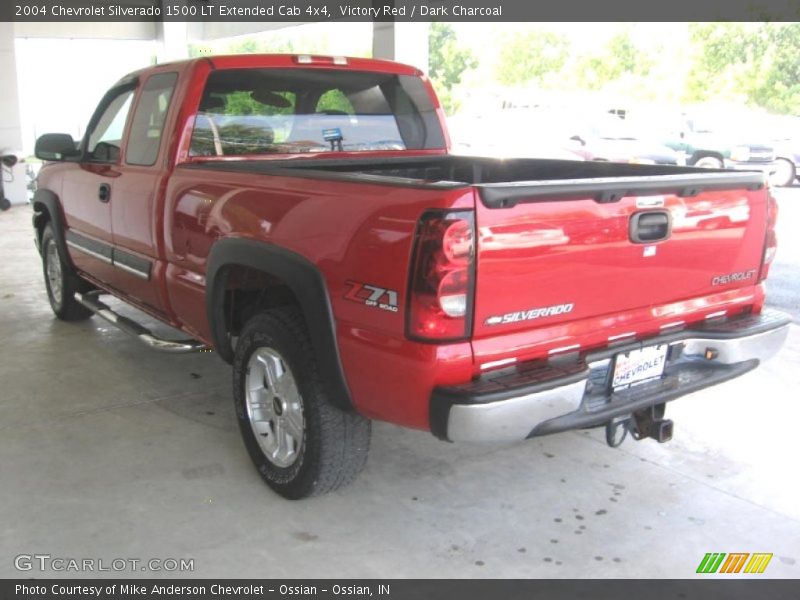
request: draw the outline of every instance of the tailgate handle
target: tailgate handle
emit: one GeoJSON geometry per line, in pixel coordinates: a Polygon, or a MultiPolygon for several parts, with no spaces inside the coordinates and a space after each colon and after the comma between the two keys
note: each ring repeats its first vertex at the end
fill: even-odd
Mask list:
{"type": "Polygon", "coordinates": [[[666,240],[670,237],[671,231],[671,215],[669,211],[663,210],[657,211],[645,211],[634,213],[631,217],[630,221],[629,234],[630,240],[635,243],[649,243],[666,240]]]}

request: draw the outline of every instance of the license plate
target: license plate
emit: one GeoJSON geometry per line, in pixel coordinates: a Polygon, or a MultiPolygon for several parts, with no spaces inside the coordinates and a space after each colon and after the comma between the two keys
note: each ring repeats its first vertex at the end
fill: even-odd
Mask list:
{"type": "Polygon", "coordinates": [[[649,380],[660,377],[663,373],[666,361],[668,346],[664,345],[646,347],[625,353],[621,353],[616,356],[612,385],[614,390],[626,387],[649,380]]]}

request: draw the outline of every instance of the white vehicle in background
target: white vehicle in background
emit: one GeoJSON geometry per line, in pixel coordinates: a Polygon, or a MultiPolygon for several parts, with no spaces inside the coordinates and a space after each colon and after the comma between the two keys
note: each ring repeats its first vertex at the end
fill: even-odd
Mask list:
{"type": "Polygon", "coordinates": [[[775,171],[771,178],[772,185],[784,187],[793,185],[800,180],[800,129],[800,117],[768,115],[756,121],[757,124],[765,134],[770,143],[774,146],[776,161],[775,171]]]}
{"type": "Polygon", "coordinates": [[[662,144],[643,139],[624,121],[618,117],[599,110],[585,110],[549,107],[545,108],[515,108],[500,110],[482,115],[459,115],[449,120],[454,153],[505,158],[543,158],[668,165],[683,165],[679,154],[662,144]]]}
{"type": "Polygon", "coordinates": [[[488,156],[496,158],[533,158],[584,161],[587,157],[578,141],[570,139],[569,129],[562,121],[542,118],[542,112],[525,109],[505,109],[482,114],[469,113],[461,114],[448,118],[448,125],[454,154],[478,156],[488,156]]]}

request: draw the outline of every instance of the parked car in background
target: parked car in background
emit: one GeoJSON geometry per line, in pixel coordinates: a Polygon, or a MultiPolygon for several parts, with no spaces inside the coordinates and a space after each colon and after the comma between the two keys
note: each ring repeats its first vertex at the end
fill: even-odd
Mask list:
{"type": "Polygon", "coordinates": [[[713,115],[707,112],[676,114],[671,115],[658,112],[635,112],[629,111],[625,119],[640,136],[664,144],[684,156],[686,165],[714,169],[759,170],[772,177],[776,171],[775,150],[766,139],[766,134],[746,130],[746,120],[723,113],[713,115]]]}
{"type": "Polygon", "coordinates": [[[800,172],[800,138],[795,137],[794,139],[778,140],[775,141],[776,163],[775,173],[770,177],[773,185],[784,187],[792,185],[798,180],[798,172],[800,172]]]}
{"type": "Polygon", "coordinates": [[[455,153],[503,158],[542,158],[601,161],[646,164],[678,165],[683,164],[678,154],[666,146],[638,138],[632,128],[618,117],[600,112],[590,115],[574,110],[546,108],[510,108],[482,115],[459,115],[448,119],[455,153]]]}
{"type": "Polygon", "coordinates": [[[769,115],[755,122],[775,148],[776,164],[775,171],[771,179],[771,184],[783,187],[793,185],[798,179],[798,173],[800,173],[800,117],[793,117],[769,115]]]}
{"type": "Polygon", "coordinates": [[[646,139],[631,124],[616,116],[605,112],[587,116],[574,116],[570,120],[574,138],[581,143],[590,160],[596,160],[642,164],[685,165],[685,159],[673,149],[661,143],[646,139]]]}

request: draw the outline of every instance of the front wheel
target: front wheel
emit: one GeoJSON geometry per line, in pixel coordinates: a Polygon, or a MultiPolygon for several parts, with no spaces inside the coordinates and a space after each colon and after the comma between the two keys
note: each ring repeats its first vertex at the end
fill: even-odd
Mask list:
{"type": "Polygon", "coordinates": [[[78,321],[88,319],[93,313],[74,299],[75,292],[84,290],[87,286],[62,259],[52,229],[52,225],[48,224],[43,231],[41,241],[43,267],[46,290],[51,308],[58,319],[66,321],[78,321]]]}
{"type": "Polygon", "coordinates": [[[248,321],[237,341],[233,368],[234,398],[236,412],[244,442],[250,456],[262,477],[271,488],[286,498],[297,499],[330,492],[354,480],[366,463],[371,433],[371,422],[360,415],[340,409],[331,402],[325,384],[319,374],[310,338],[302,314],[295,308],[281,308],[260,313],[248,321]]]}

